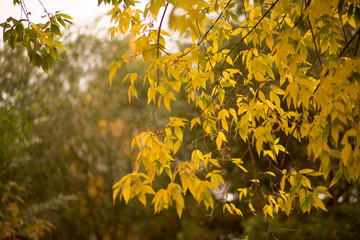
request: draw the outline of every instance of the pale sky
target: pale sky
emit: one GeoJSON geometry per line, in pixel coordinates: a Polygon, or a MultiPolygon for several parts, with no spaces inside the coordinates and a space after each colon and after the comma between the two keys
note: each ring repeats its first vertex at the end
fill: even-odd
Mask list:
{"type": "MultiPolygon", "coordinates": [[[[111,9],[111,5],[106,5],[102,4],[98,7],[98,0],[41,0],[40,4],[39,0],[24,0],[28,12],[31,12],[30,21],[36,23],[48,21],[48,18],[42,18],[45,14],[41,2],[45,7],[49,13],[55,13],[55,11],[60,11],[72,17],[73,25],[81,31],[82,27],[88,26],[85,30],[87,34],[91,33],[100,36],[106,36],[110,37],[110,33],[107,29],[113,25],[110,22],[110,17],[106,15],[111,9]],[[100,21],[98,17],[102,17],[100,21]],[[93,26],[94,23],[98,27],[93,26]]],[[[13,0],[0,0],[0,23],[5,22],[8,17],[25,18],[24,14],[21,13],[21,9],[19,5],[13,6],[13,0]]],[[[143,10],[146,4],[150,0],[138,0],[139,4],[138,7],[143,10]]],[[[162,28],[166,29],[167,25],[166,20],[162,28]]],[[[163,8],[159,10],[159,15],[163,14],[163,8]]],[[[0,28],[0,39],[2,38],[2,28],[0,28]]],[[[173,41],[174,35],[170,38],[166,38],[173,41]]],[[[155,27],[158,23],[154,23],[155,27]]],[[[0,45],[3,44],[1,40],[0,45]]]]}
{"type": "MultiPolygon", "coordinates": [[[[95,29],[90,29],[98,31],[99,29],[106,33],[107,29],[113,25],[110,22],[110,17],[106,15],[111,9],[111,5],[106,5],[102,4],[98,7],[98,0],[41,0],[40,4],[39,0],[24,0],[28,12],[31,12],[30,21],[36,23],[48,21],[47,17],[42,18],[45,14],[41,2],[45,7],[49,13],[55,13],[55,11],[60,11],[72,17],[73,25],[78,27],[91,26],[91,28],[94,23],[99,27],[95,29]],[[102,16],[101,20],[98,19],[102,16]]],[[[25,18],[24,14],[22,13],[19,5],[13,6],[13,0],[0,0],[0,23],[5,22],[8,17],[25,18]]],[[[138,0],[139,4],[137,5],[142,11],[145,5],[149,0],[138,0]]],[[[2,27],[0,33],[0,39],[2,36],[2,27]]],[[[159,14],[162,14],[162,9],[160,9],[159,14]]],[[[166,28],[166,22],[163,27],[166,28]]],[[[86,32],[89,33],[89,29],[86,32]]]]}
{"type": "MultiPolygon", "coordinates": [[[[55,14],[55,11],[61,11],[73,17],[73,23],[76,25],[85,25],[93,22],[96,17],[106,15],[106,12],[110,10],[110,6],[101,5],[97,8],[97,0],[41,0],[41,1],[48,11],[55,14]]],[[[4,22],[8,17],[13,16],[17,18],[24,17],[21,13],[19,4],[14,7],[13,0],[0,0],[0,22],[4,22]]],[[[39,22],[43,21],[41,17],[44,13],[42,6],[38,0],[25,0],[25,3],[29,12],[31,12],[30,20],[34,22],[39,22]]]]}

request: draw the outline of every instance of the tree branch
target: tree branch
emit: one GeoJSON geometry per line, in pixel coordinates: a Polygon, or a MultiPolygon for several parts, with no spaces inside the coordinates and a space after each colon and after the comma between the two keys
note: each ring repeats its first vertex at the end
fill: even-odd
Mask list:
{"type": "Polygon", "coordinates": [[[354,58],[357,54],[358,48],[359,48],[360,40],[360,31],[358,35],[358,40],[355,51],[354,56],[354,58]]]}
{"type": "Polygon", "coordinates": [[[312,26],[310,22],[311,21],[308,21],[310,28],[312,37],[314,44],[314,46],[316,53],[318,59],[320,64],[320,68],[322,69],[322,65],[323,65],[320,57],[320,53],[316,43],[316,41],[312,26]]]}
{"type": "MultiPolygon", "coordinates": [[[[161,30],[163,22],[166,12],[168,8],[169,3],[168,1],[165,7],[164,12],[162,16],[158,30],[157,43],[157,59],[161,58],[160,57],[160,44],[161,30]]],[[[154,104],[151,115],[152,115],[152,121],[154,126],[156,127],[155,114],[156,105],[159,97],[159,93],[157,91],[156,94],[154,104]]],[[[157,84],[159,84],[160,80],[160,70],[158,66],[157,71],[157,84]]]]}
{"type": "Polygon", "coordinates": [[[342,55],[345,51],[350,45],[351,42],[355,39],[356,35],[357,35],[359,34],[360,36],[360,26],[355,33],[354,33],[352,37],[346,45],[342,51],[338,56],[339,57],[343,56],[342,55]]]}

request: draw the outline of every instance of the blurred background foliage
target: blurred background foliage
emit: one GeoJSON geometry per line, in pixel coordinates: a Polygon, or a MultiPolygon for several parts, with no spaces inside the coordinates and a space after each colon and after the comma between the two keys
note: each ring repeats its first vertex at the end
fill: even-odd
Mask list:
{"type": "MultiPolygon", "coordinates": [[[[140,115],[152,109],[146,109],[146,92],[138,85],[139,100],[135,100],[128,104],[127,87],[114,80],[113,88],[109,88],[107,67],[115,55],[127,51],[129,39],[111,40],[70,31],[64,44],[70,51],[61,55],[63,60],[55,64],[53,71],[47,74],[37,69],[32,69],[23,50],[19,48],[13,50],[6,46],[0,49],[0,231],[1,239],[179,239],[243,239],[247,234],[249,239],[355,239],[360,233],[359,188],[357,184],[350,186],[344,181],[332,188],[333,199],[325,199],[329,212],[314,212],[310,215],[301,214],[288,218],[280,215],[266,223],[262,216],[253,216],[251,212],[244,212],[244,218],[222,213],[221,205],[216,208],[213,219],[207,217],[208,212],[198,206],[192,198],[186,199],[188,203],[181,219],[178,218],[174,208],[154,216],[152,206],[143,207],[138,201],[131,201],[127,207],[123,202],[113,205],[111,188],[114,182],[133,169],[132,161],[137,156],[130,152],[130,140],[146,126],[146,116],[140,115]]],[[[140,76],[144,70],[144,64],[137,60],[122,69],[117,78],[123,77],[129,72],[137,72],[140,76]]],[[[230,171],[224,174],[227,180],[231,174],[232,181],[242,181],[241,175],[230,171]]],[[[186,101],[185,96],[173,111],[180,116],[185,113],[181,105],[186,101]]],[[[299,148],[299,154],[307,150],[291,142],[290,147],[299,148]]],[[[242,152],[242,146],[233,146],[242,152]]],[[[230,184],[229,191],[235,191],[230,184]]],[[[190,133],[196,134],[196,129],[190,133]]]]}

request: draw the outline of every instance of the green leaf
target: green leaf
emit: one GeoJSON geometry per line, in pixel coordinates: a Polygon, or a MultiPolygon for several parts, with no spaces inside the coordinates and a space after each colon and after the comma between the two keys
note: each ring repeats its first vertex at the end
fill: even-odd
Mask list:
{"type": "Polygon", "coordinates": [[[61,36],[62,35],[60,30],[58,26],[54,24],[51,24],[51,31],[57,35],[61,36]]]}
{"type": "Polygon", "coordinates": [[[344,147],[341,152],[341,160],[345,167],[348,165],[348,162],[351,154],[352,148],[350,144],[348,142],[344,147]]]}
{"type": "Polygon", "coordinates": [[[336,184],[340,179],[343,173],[343,169],[341,166],[338,171],[336,173],[333,179],[332,179],[330,184],[329,187],[330,188],[336,184]]]}

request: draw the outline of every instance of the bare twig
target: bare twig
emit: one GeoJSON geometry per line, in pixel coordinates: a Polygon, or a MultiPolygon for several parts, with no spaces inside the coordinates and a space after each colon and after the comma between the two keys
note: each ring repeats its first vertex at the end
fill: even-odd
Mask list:
{"type": "Polygon", "coordinates": [[[254,174],[255,182],[255,192],[257,192],[258,186],[258,182],[259,180],[257,178],[257,174],[255,166],[255,161],[251,147],[250,142],[250,136],[248,136],[247,145],[248,143],[248,148],[250,153],[252,164],[254,174]]]}
{"type": "Polygon", "coordinates": [[[358,40],[355,51],[354,56],[354,58],[357,54],[358,48],[359,48],[360,40],[360,31],[358,35],[358,40]]]}
{"type": "Polygon", "coordinates": [[[317,57],[319,61],[321,69],[322,69],[322,65],[323,65],[320,57],[320,53],[318,47],[316,43],[316,41],[312,26],[310,22],[311,21],[308,21],[310,28],[313,41],[315,50],[316,52],[317,57]]]}
{"type": "MultiPolygon", "coordinates": [[[[347,43],[348,42],[347,39],[346,32],[345,31],[343,22],[341,17],[340,16],[340,21],[342,26],[342,30],[344,35],[345,42],[347,43]]],[[[348,53],[350,57],[351,56],[350,51],[350,49],[348,49],[348,53]]]]}
{"type": "MultiPolygon", "coordinates": [[[[164,18],[169,5],[169,2],[168,2],[165,7],[164,12],[161,19],[158,30],[157,43],[157,59],[161,58],[160,57],[160,44],[161,30],[164,18]]],[[[154,104],[151,115],[152,117],[152,121],[154,126],[156,127],[156,122],[155,115],[156,105],[159,98],[159,94],[157,91],[156,94],[154,104]]],[[[157,84],[159,84],[160,80],[160,70],[158,66],[157,71],[157,84]]]]}
{"type": "Polygon", "coordinates": [[[297,128],[297,127],[302,120],[303,114],[303,112],[300,116],[300,118],[297,122],[295,126],[287,140],[286,144],[285,149],[281,163],[281,166],[283,166],[286,154],[288,147],[289,142],[290,142],[291,137],[293,137],[294,133],[297,128]]]}
{"type": "Polygon", "coordinates": [[[357,35],[359,34],[360,36],[360,26],[355,33],[354,33],[352,37],[346,45],[342,51],[339,55],[338,57],[341,57],[342,55],[345,51],[350,45],[351,42],[355,39],[356,35],[357,35]]]}

